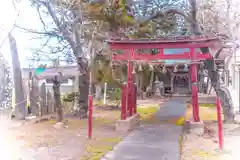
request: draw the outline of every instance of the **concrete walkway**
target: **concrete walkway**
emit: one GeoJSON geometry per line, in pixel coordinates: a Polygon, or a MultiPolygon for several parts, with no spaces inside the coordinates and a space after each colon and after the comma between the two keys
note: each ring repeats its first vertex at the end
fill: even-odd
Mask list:
{"type": "MultiPolygon", "coordinates": [[[[182,132],[182,127],[171,124],[162,124],[160,125],[142,125],[137,129],[133,131],[110,152],[101,160],[180,160],[180,154],[179,137],[182,132]]],[[[156,115],[159,120],[164,121],[174,117],[179,117],[184,116],[185,112],[185,98],[177,97],[172,98],[164,104],[161,105],[160,109],[156,115]]]]}

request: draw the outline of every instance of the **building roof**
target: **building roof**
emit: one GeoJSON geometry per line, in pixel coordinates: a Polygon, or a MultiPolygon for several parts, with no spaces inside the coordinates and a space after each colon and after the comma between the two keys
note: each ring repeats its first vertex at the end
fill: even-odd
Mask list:
{"type": "Polygon", "coordinates": [[[164,43],[183,43],[200,42],[218,41],[219,41],[218,37],[212,36],[165,36],[155,39],[148,39],[150,38],[144,39],[145,38],[139,39],[131,39],[133,40],[128,39],[116,38],[112,38],[106,41],[111,44],[113,43],[124,44],[145,44],[164,43]]]}
{"type": "MultiPolygon", "coordinates": [[[[59,66],[58,68],[52,67],[47,68],[46,70],[38,75],[38,78],[49,78],[54,76],[59,75],[59,71],[63,76],[70,76],[68,77],[80,75],[79,71],[77,67],[78,66],[59,66]]],[[[26,68],[22,68],[22,74],[23,78],[27,78],[29,75],[29,71],[33,72],[37,69],[35,68],[30,68],[32,69],[26,68]]]]}

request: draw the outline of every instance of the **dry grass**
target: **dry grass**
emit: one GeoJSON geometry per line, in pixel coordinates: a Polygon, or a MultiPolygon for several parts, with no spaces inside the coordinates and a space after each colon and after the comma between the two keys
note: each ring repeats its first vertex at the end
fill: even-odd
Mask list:
{"type": "Polygon", "coordinates": [[[152,118],[150,117],[153,117],[155,113],[159,110],[159,105],[145,105],[143,106],[138,106],[137,108],[137,112],[140,116],[140,120],[145,121],[146,121],[150,119],[152,118]]]}
{"type": "MultiPolygon", "coordinates": [[[[201,103],[199,109],[200,115],[200,119],[203,121],[217,121],[217,111],[214,105],[213,104],[209,105],[205,104],[206,105],[201,105],[201,103]]],[[[185,117],[186,120],[190,120],[192,117],[192,107],[189,105],[188,104],[186,112],[185,117]]],[[[222,119],[224,118],[222,114],[222,119]]]]}
{"type": "Polygon", "coordinates": [[[92,140],[87,141],[84,148],[85,154],[84,156],[79,159],[84,160],[100,160],[102,156],[104,156],[107,152],[111,151],[116,144],[122,139],[123,135],[122,133],[115,132],[115,128],[114,127],[116,123],[117,120],[120,119],[120,111],[118,110],[103,110],[100,108],[95,108],[94,112],[93,125],[93,136],[92,140]]]}
{"type": "Polygon", "coordinates": [[[199,104],[200,107],[215,108],[216,108],[216,104],[199,104]]]}
{"type": "Polygon", "coordinates": [[[106,137],[104,138],[100,138],[92,141],[87,144],[85,148],[88,154],[88,155],[81,158],[81,160],[99,160],[108,152],[114,148],[112,147],[121,141],[121,139],[119,136],[118,138],[114,137],[106,137]]]}
{"type": "Polygon", "coordinates": [[[151,105],[147,106],[138,106],[137,111],[138,112],[140,116],[140,120],[144,123],[151,124],[162,124],[166,123],[168,124],[183,125],[184,123],[184,117],[170,117],[166,120],[168,121],[161,121],[157,118],[156,113],[159,109],[162,109],[158,106],[160,105],[151,105]]]}

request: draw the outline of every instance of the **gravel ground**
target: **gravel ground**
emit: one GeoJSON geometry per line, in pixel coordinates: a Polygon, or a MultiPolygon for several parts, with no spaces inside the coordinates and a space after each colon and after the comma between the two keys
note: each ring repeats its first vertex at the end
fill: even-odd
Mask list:
{"type": "Polygon", "coordinates": [[[240,126],[238,125],[230,125],[224,124],[224,150],[220,152],[218,148],[218,140],[217,123],[213,121],[210,121],[205,123],[205,131],[203,135],[199,136],[195,135],[196,134],[191,134],[187,131],[184,131],[182,138],[182,154],[181,159],[184,160],[236,160],[240,158],[237,158],[240,146],[240,126]]]}
{"type": "MultiPolygon", "coordinates": [[[[81,160],[81,158],[85,158],[90,156],[89,149],[89,145],[92,145],[94,150],[94,144],[99,143],[103,144],[107,143],[111,146],[102,146],[106,148],[110,148],[114,146],[117,142],[120,139],[125,135],[115,131],[114,126],[116,124],[116,120],[120,117],[120,110],[106,110],[102,111],[101,109],[94,108],[93,115],[96,118],[93,122],[93,136],[92,140],[87,140],[87,133],[88,129],[87,124],[87,120],[81,120],[77,118],[69,117],[66,119],[68,120],[65,126],[65,128],[59,129],[54,128],[53,126],[56,122],[52,120],[35,124],[24,124],[21,122],[15,122],[9,120],[6,113],[2,111],[0,113],[0,149],[1,147],[0,154],[1,155],[0,159],[7,160],[81,160]]],[[[146,105],[159,103],[155,98],[138,102],[139,105],[146,105]]],[[[96,149],[99,146],[95,146],[96,149]]]]}
{"type": "Polygon", "coordinates": [[[52,120],[35,124],[27,124],[23,125],[18,122],[10,122],[6,120],[0,124],[0,137],[1,159],[8,160],[79,160],[83,157],[90,156],[87,150],[88,144],[94,144],[95,140],[99,139],[114,138],[121,138],[124,134],[119,133],[114,130],[114,126],[116,119],[119,115],[119,111],[107,111],[95,110],[93,125],[93,139],[88,141],[87,137],[87,133],[88,129],[87,124],[87,120],[81,120],[77,118],[68,118],[64,128],[58,129],[54,128],[53,126],[56,122],[52,120]],[[15,126],[9,129],[9,125],[15,126]]]}

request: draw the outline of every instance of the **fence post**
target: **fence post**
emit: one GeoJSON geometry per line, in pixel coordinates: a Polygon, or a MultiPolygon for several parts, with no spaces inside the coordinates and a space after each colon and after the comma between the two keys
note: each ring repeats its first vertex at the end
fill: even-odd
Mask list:
{"type": "Polygon", "coordinates": [[[223,137],[222,128],[222,124],[221,109],[221,105],[219,96],[217,96],[217,100],[216,104],[217,110],[218,127],[218,135],[219,149],[222,150],[223,148],[223,137]]]}
{"type": "Polygon", "coordinates": [[[92,119],[93,105],[93,96],[91,95],[89,95],[88,103],[89,107],[88,118],[88,138],[91,139],[92,137],[92,119]]]}

